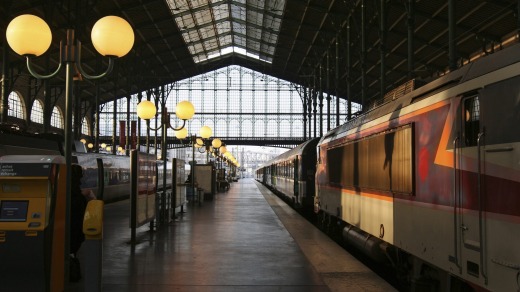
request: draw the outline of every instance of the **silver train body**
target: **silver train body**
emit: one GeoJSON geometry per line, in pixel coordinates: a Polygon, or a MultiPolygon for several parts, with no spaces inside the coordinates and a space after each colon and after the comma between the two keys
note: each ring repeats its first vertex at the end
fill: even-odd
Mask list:
{"type": "MultiPolygon", "coordinates": [[[[72,162],[78,164],[83,168],[82,189],[91,189],[99,200],[101,199],[107,203],[130,198],[130,157],[122,155],[115,155],[96,153],[86,153],[85,146],[78,141],[75,141],[73,149],[72,162]]],[[[33,135],[12,130],[12,127],[2,127],[0,129],[0,156],[9,155],[63,155],[62,137],[53,134],[33,135]]],[[[167,191],[171,190],[172,181],[176,181],[176,200],[175,207],[179,207],[186,203],[185,190],[181,185],[186,181],[186,173],[184,161],[174,159],[175,167],[173,167],[172,162],[167,162],[166,175],[166,187],[167,191]]],[[[155,189],[161,191],[163,187],[163,178],[164,170],[162,161],[156,161],[155,164],[157,174],[155,183],[156,185],[155,189]]]]}
{"type": "Polygon", "coordinates": [[[83,174],[81,189],[90,189],[95,193],[96,197],[108,203],[129,198],[130,192],[130,158],[126,156],[104,154],[92,153],[74,153],[73,158],[83,169],[83,174]]]}

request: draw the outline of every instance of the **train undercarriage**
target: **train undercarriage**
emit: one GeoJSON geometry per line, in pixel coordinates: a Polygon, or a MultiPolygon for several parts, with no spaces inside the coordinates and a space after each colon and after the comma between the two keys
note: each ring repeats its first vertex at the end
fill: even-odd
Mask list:
{"type": "Polygon", "coordinates": [[[362,261],[401,291],[480,291],[471,286],[467,283],[451,274],[438,268],[403,250],[357,228],[336,217],[322,211],[319,211],[314,218],[317,227],[319,228],[337,242],[346,248],[355,256],[362,261]]]}

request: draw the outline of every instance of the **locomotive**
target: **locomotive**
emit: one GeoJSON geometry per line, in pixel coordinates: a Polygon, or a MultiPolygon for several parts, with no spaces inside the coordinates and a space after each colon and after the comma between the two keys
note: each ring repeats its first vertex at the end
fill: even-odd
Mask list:
{"type": "MultiPolygon", "coordinates": [[[[325,134],[318,143],[316,161],[305,162],[316,165],[314,203],[312,207],[322,228],[339,233],[344,241],[360,250],[378,262],[391,265],[414,290],[453,291],[467,290],[520,291],[520,147],[520,94],[520,45],[516,44],[484,57],[421,86],[412,80],[386,94],[384,98],[355,118],[325,134]]],[[[292,161],[275,158],[257,171],[257,179],[282,192],[291,193],[291,188],[279,188],[281,179],[276,166],[282,161],[292,161]]]]}

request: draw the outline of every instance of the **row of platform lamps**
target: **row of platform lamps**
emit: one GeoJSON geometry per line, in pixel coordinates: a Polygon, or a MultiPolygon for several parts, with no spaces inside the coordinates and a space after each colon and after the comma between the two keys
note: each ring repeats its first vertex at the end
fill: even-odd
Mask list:
{"type": "MultiPolygon", "coordinates": [[[[69,269],[70,215],[70,209],[72,146],[72,90],[74,69],[78,70],[84,78],[92,80],[100,79],[111,73],[114,65],[114,58],[120,58],[129,53],[133,46],[135,37],[132,27],[125,19],[115,16],[106,16],[98,20],[94,25],[91,32],[92,45],[102,55],[108,57],[108,68],[102,73],[98,75],[91,75],[85,72],[81,65],[81,42],[75,39],[74,29],[66,29],[66,43],[60,42],[60,61],[57,68],[53,73],[46,75],[39,74],[32,67],[31,58],[43,55],[50,47],[52,40],[52,33],[48,24],[38,16],[28,14],[24,14],[16,17],[10,22],[6,30],[6,40],[13,51],[22,56],[26,57],[28,71],[34,77],[41,80],[53,78],[60,72],[64,62],[66,71],[65,82],[65,137],[64,152],[66,167],[66,191],[67,195],[66,202],[65,242],[64,246],[65,279],[68,279],[69,269]]],[[[176,116],[183,121],[183,125],[178,128],[171,127],[166,107],[163,107],[162,124],[156,130],[163,128],[162,151],[162,157],[166,169],[166,143],[165,139],[168,126],[173,129],[177,138],[182,140],[186,138],[188,134],[187,130],[184,126],[186,121],[192,118],[195,112],[193,105],[188,101],[181,101],[176,108],[176,116]]],[[[215,151],[211,151],[214,156],[220,155],[229,165],[241,166],[238,162],[222,143],[219,139],[214,139],[211,144],[215,151]]],[[[155,105],[149,101],[142,101],[137,107],[137,113],[139,117],[147,121],[147,126],[152,129],[149,124],[149,120],[157,115],[155,105]]],[[[205,146],[205,142],[212,134],[211,128],[204,126],[200,132],[200,138],[192,135],[191,144],[193,148],[205,146]]],[[[208,145],[206,149],[209,154],[210,149],[208,145]]],[[[193,177],[192,182],[196,181],[193,177]]]]}
{"type": "MultiPolygon", "coordinates": [[[[169,114],[166,107],[163,107],[162,114],[162,120],[161,125],[157,128],[150,127],[150,119],[155,117],[157,109],[152,101],[144,100],[137,105],[137,115],[142,119],[146,120],[148,129],[149,128],[156,131],[163,128],[164,137],[166,137],[166,130],[169,128],[173,129],[175,135],[181,142],[188,137],[188,131],[185,125],[186,121],[191,119],[195,113],[195,109],[191,102],[187,101],[182,101],[177,104],[175,112],[176,116],[184,122],[179,128],[171,127],[169,114]]],[[[203,151],[197,150],[201,153],[207,152],[209,157],[210,152],[215,158],[220,158],[231,166],[241,167],[237,160],[227,149],[220,139],[216,138],[211,141],[211,147],[207,142],[212,135],[212,129],[206,125],[200,128],[199,134],[200,138],[193,134],[190,137],[190,144],[194,149],[197,148],[203,151]]],[[[164,158],[164,154],[163,152],[162,158],[164,158]]]]}

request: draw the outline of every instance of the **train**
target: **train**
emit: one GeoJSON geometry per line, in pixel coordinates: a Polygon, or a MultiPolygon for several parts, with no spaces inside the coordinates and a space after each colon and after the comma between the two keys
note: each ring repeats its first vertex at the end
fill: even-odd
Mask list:
{"type": "MultiPolygon", "coordinates": [[[[379,263],[391,266],[411,290],[446,291],[520,291],[520,131],[517,127],[520,123],[520,45],[516,44],[477,60],[421,86],[412,80],[387,93],[384,98],[355,118],[326,133],[318,142],[316,160],[307,162],[316,164],[314,203],[312,207],[321,226],[340,235],[343,241],[358,249],[379,263]]],[[[264,174],[278,161],[274,159],[257,170],[257,180],[264,182],[278,181],[277,173],[264,174]]]]}
{"type": "Polygon", "coordinates": [[[315,183],[316,161],[317,154],[316,149],[319,138],[315,138],[309,140],[286,152],[268,161],[255,171],[255,178],[279,194],[294,207],[304,210],[309,210],[314,204],[315,183]]]}
{"type": "MultiPolygon", "coordinates": [[[[131,166],[130,157],[123,155],[117,155],[98,153],[88,153],[83,143],[79,141],[74,141],[72,155],[72,163],[80,165],[83,169],[83,176],[81,180],[81,188],[92,190],[96,197],[108,203],[130,198],[131,174],[131,166]]],[[[0,125],[0,156],[9,155],[63,155],[63,137],[55,134],[37,134],[23,133],[16,127],[8,125],[0,125]]],[[[187,174],[184,165],[184,161],[176,159],[172,162],[177,164],[174,172],[172,163],[166,163],[166,189],[171,191],[171,186],[174,174],[177,182],[184,182],[187,174]]],[[[163,176],[164,172],[163,161],[155,161],[154,164],[156,176],[154,176],[154,189],[160,191],[163,189],[163,176]]],[[[179,207],[185,203],[185,191],[178,186],[175,207],[179,207]]]]}
{"type": "MultiPolygon", "coordinates": [[[[81,188],[92,190],[98,199],[101,199],[106,202],[112,202],[129,198],[130,190],[130,161],[128,157],[97,153],[87,153],[83,144],[79,141],[74,141],[73,146],[72,159],[72,163],[79,164],[83,169],[82,183],[81,188]]],[[[36,134],[24,133],[14,128],[3,125],[0,129],[0,156],[9,155],[63,155],[64,151],[63,146],[63,139],[60,135],[52,134],[36,134]]]]}

